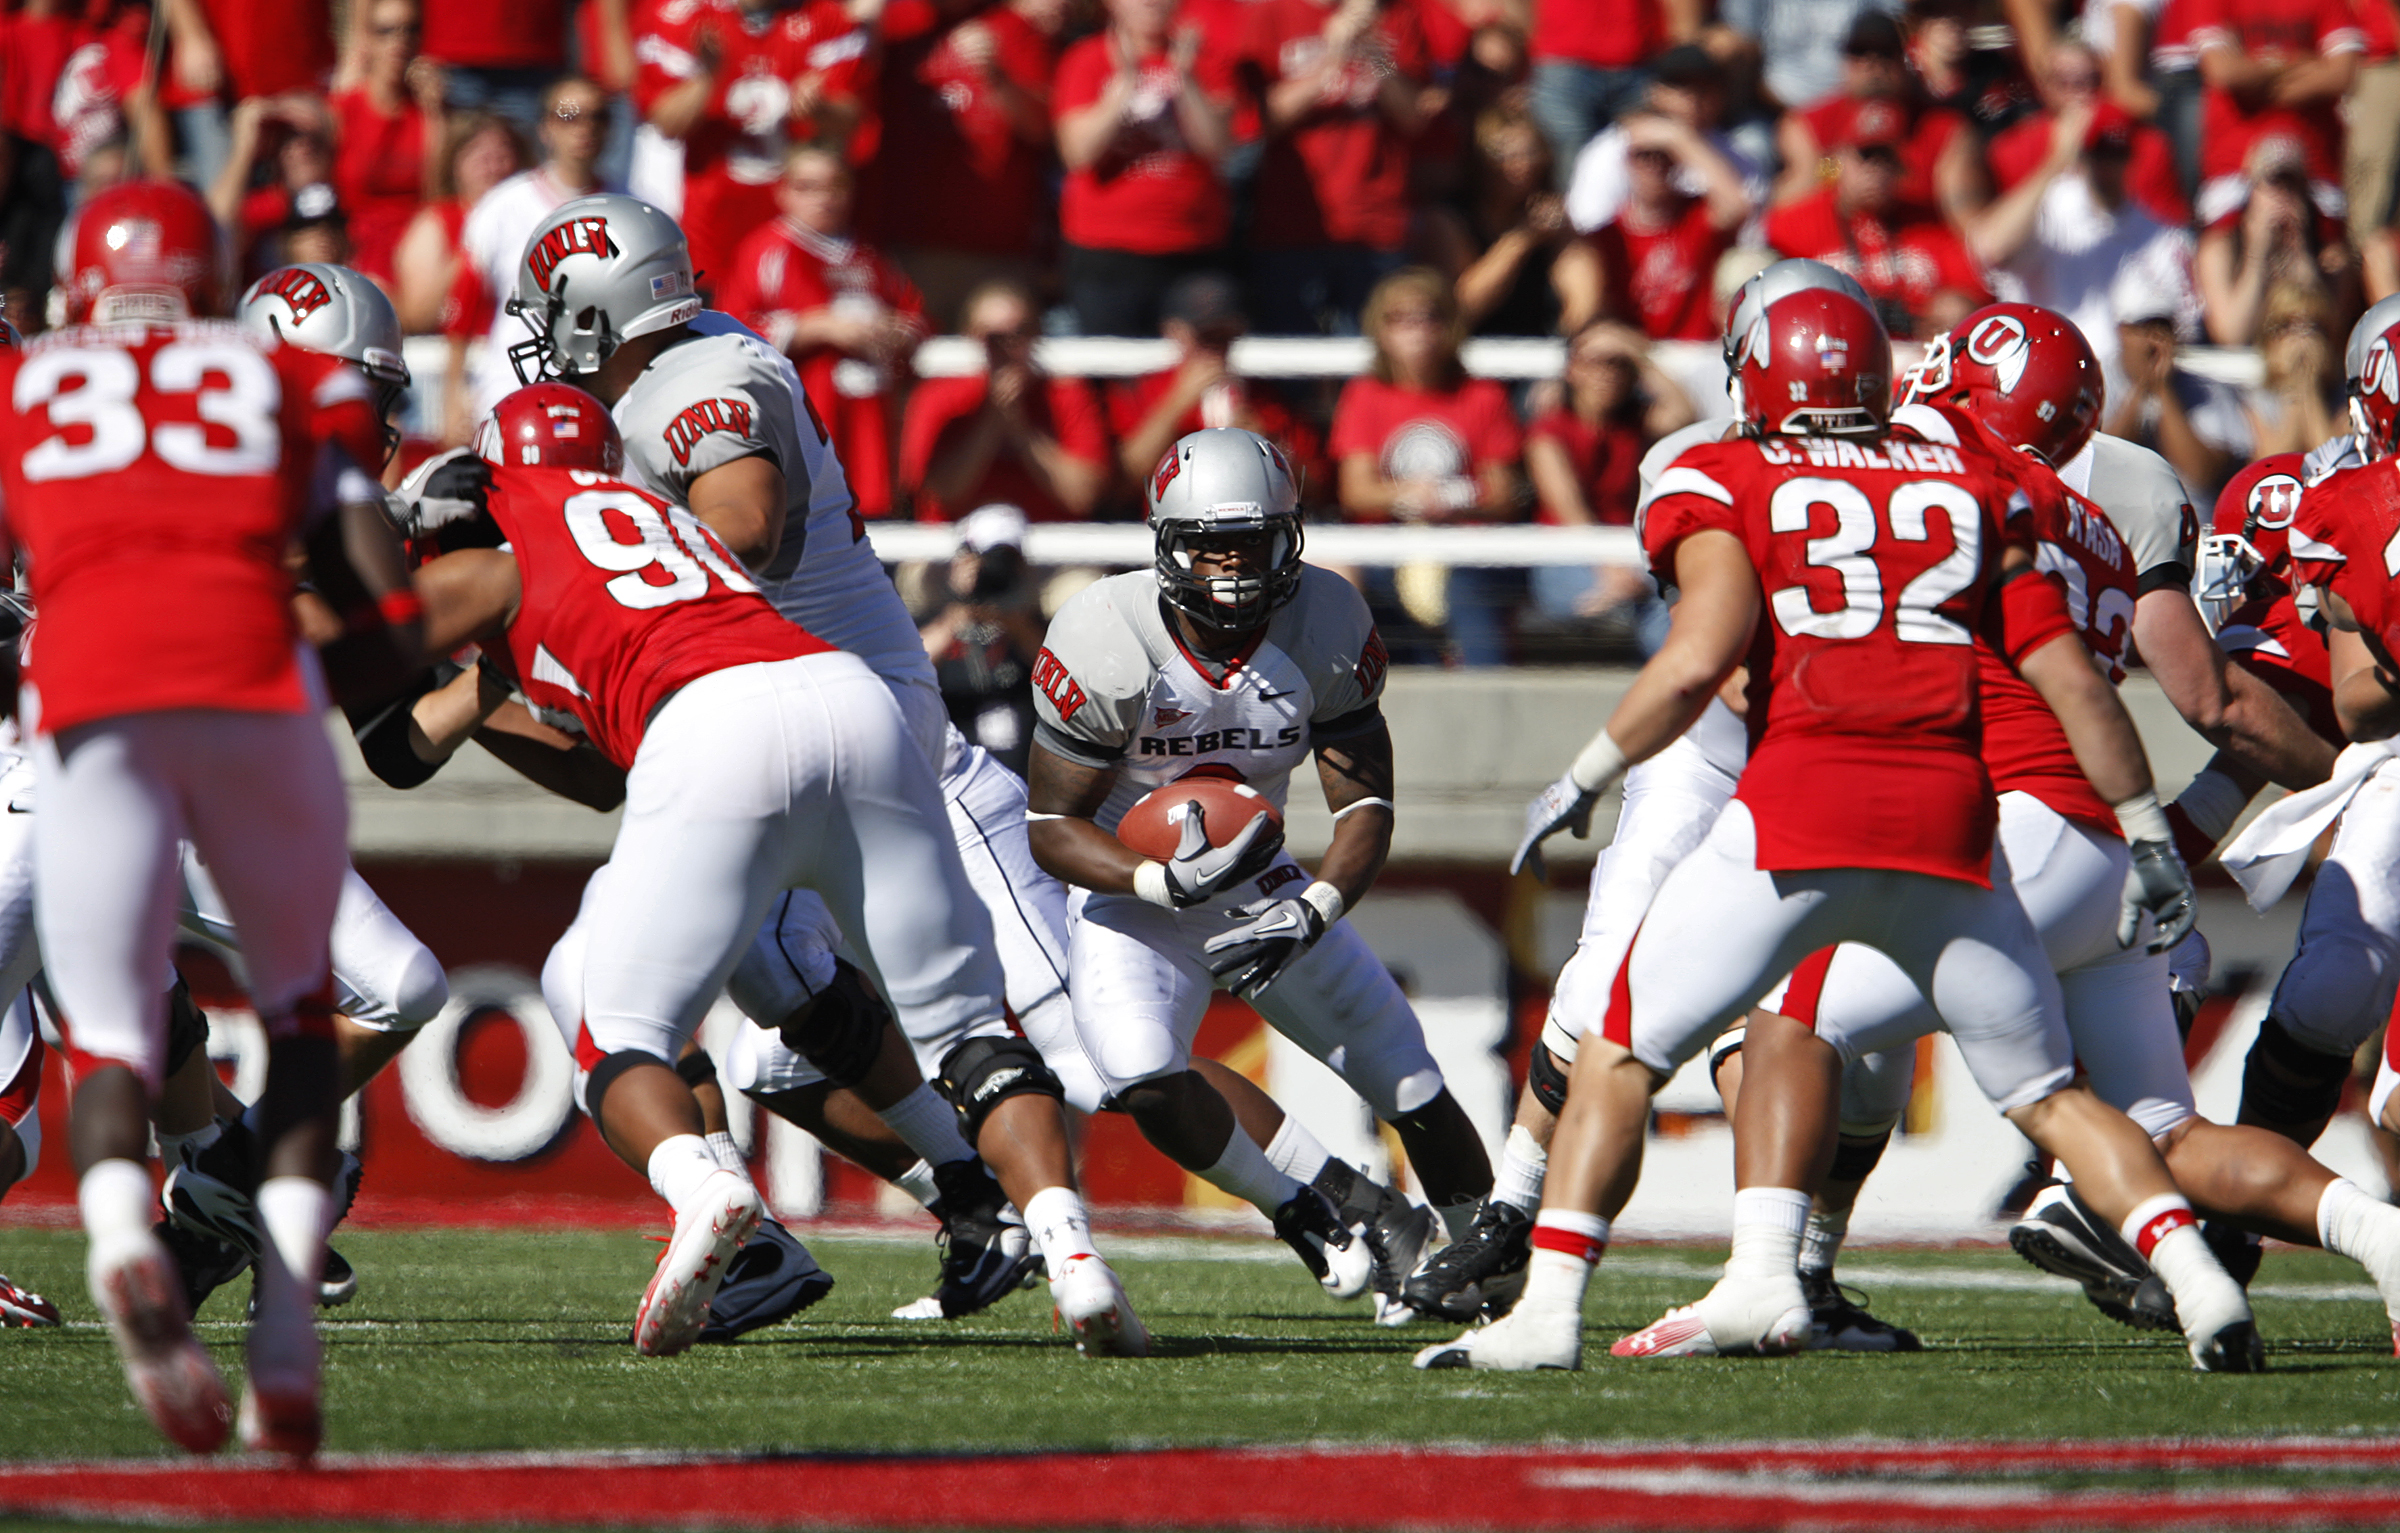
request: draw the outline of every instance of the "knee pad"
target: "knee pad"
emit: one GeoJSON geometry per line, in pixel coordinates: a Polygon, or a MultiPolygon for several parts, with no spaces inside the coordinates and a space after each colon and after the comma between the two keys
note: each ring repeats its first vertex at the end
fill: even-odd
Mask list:
{"type": "Polygon", "coordinates": [[[1712,1085],[1727,1059],[1741,1051],[1746,1037],[1746,1020],[1737,1022],[1716,1038],[1707,1050],[1707,1069],[1712,1085]]]}
{"type": "Polygon", "coordinates": [[[670,1062],[648,1051],[628,1049],[610,1053],[593,1065],[584,1079],[582,1093],[586,1114],[598,1123],[605,1094],[615,1081],[630,1069],[645,1065],[675,1068],[670,1062]]]}
{"type": "Polygon", "coordinates": [[[785,1045],[803,1057],[837,1087],[854,1087],[870,1073],[893,1015],[856,967],[838,959],[833,983],[819,993],[803,1019],[783,1024],[777,1031],[785,1045]]]}
{"type": "Polygon", "coordinates": [[[390,999],[393,1017],[390,1027],[396,1032],[420,1028],[435,1018],[448,1003],[450,993],[446,970],[428,949],[420,947],[412,954],[390,999]]]}
{"type": "Polygon", "coordinates": [[[1013,1036],[968,1038],[957,1045],[943,1059],[938,1085],[960,1113],[963,1133],[970,1147],[977,1144],[983,1123],[998,1104],[1017,1095],[1042,1095],[1063,1102],[1064,1087],[1029,1040],[1013,1036]]]}
{"type": "Polygon", "coordinates": [[[1870,1135],[1856,1135],[1846,1130],[1839,1135],[1829,1174],[1829,1181],[1860,1183],[1873,1171],[1888,1147],[1893,1130],[1888,1126],[1870,1135]]]}
{"type": "Polygon", "coordinates": [[[192,999],[189,984],[178,972],[175,984],[167,994],[167,1020],[165,1062],[165,1074],[171,1078],[205,1043],[209,1032],[208,1018],[192,999]]]}
{"type": "Polygon", "coordinates": [[[2392,954],[2363,931],[2346,930],[2309,934],[2277,983],[2271,1015],[2296,1044],[2321,1054],[2349,1056],[2370,1036],[2392,1005],[2392,954]]]}
{"type": "Polygon", "coordinates": [[[2272,1013],[2261,1023],[2258,1037],[2245,1062],[2239,1122],[2245,1125],[2299,1128],[2323,1124],[2337,1109],[2352,1068],[2350,1056],[2325,1053],[2296,1040],[2272,1013]]]}
{"type": "Polygon", "coordinates": [[[1530,1056],[1527,1081],[1527,1088],[1539,1103],[1554,1116],[1563,1112],[1568,1091],[1568,1075],[1545,1044],[1537,1043],[1530,1056]]]}

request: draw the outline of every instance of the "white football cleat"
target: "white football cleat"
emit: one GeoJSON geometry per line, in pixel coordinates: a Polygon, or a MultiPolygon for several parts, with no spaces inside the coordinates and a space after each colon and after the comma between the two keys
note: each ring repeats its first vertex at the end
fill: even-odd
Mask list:
{"type": "Polygon", "coordinates": [[[0,1327],[55,1327],[61,1324],[61,1316],[55,1305],[41,1295],[14,1284],[4,1275],[0,1275],[0,1327]]]}
{"type": "Polygon", "coordinates": [[[89,1288],[117,1346],[132,1393],[164,1436],[192,1453],[212,1454],[226,1439],[234,1411],[215,1362],[192,1334],[180,1281],[172,1257],[147,1231],[107,1252],[95,1248],[86,1259],[89,1288]]]}
{"type": "Polygon", "coordinates": [[[1112,1269],[1097,1255],[1071,1257],[1051,1285],[1056,1317],[1073,1333],[1078,1351],[1088,1357],[1110,1356],[1139,1357],[1149,1354],[1149,1336],[1112,1269]]]}
{"type": "Polygon", "coordinates": [[[1469,1331],[1453,1341],[1424,1348],[1414,1357],[1414,1367],[1430,1370],[1463,1368],[1502,1371],[1579,1370],[1581,1357],[1581,1317],[1573,1312],[1545,1310],[1530,1313],[1521,1307],[1481,1328],[1469,1331]]]}
{"type": "Polygon", "coordinates": [[[239,1409],[238,1428],[243,1447],[252,1452],[285,1454],[301,1460],[313,1457],[321,1444],[323,1429],[320,1401],[322,1353],[314,1322],[315,1285],[308,1285],[302,1305],[295,1311],[275,1314],[262,1302],[253,1320],[247,1344],[248,1382],[239,1409]]]}
{"type": "Polygon", "coordinates": [[[637,1351],[646,1356],[672,1356],[691,1347],[707,1321],[709,1305],[723,1279],[727,1263],[754,1232],[765,1212],[758,1193],[747,1177],[720,1169],[704,1178],[686,1207],[675,1210],[675,1229],[638,1308],[633,1335],[637,1351]]]}
{"type": "Polygon", "coordinates": [[[1736,1355],[1781,1355],[1809,1349],[1814,1333],[1813,1317],[1795,1275],[1784,1283],[1726,1277],[1696,1304],[1673,1308],[1653,1324],[1619,1340],[1611,1348],[1611,1356],[1631,1358],[1736,1355]]]}

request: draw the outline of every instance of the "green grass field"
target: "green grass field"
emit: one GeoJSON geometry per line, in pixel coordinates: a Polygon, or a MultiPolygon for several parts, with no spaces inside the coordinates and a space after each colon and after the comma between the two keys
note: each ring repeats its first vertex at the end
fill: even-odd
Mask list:
{"type": "MultiPolygon", "coordinates": [[[[2173,1338],[2138,1336],[2097,1317],[2066,1285],[2041,1286],[2006,1252],[1858,1252],[1851,1275],[1886,1316],[1919,1329],[1930,1350],[1914,1356],[1618,1362],[1607,1342],[1704,1290],[1722,1253],[1650,1246],[1614,1250],[1594,1287],[1584,1372],[1525,1376],[1414,1372],[1408,1357],[1444,1330],[1375,1328],[1362,1305],[1335,1307],[1266,1239],[1107,1239],[1158,1345],[1147,1362],[1086,1362],[1055,1337],[1042,1296],[1023,1294],[968,1322],[907,1324],[885,1317],[930,1284],[933,1245],[858,1238],[811,1241],[841,1284],[829,1299],[784,1326],[668,1361],[638,1359],[624,1340],[656,1246],[633,1234],[348,1231],[340,1242],[362,1273],[359,1298],[329,1317],[329,1449],[357,1451],[608,1448],[904,1450],[1334,1442],[1511,1442],[1632,1438],[2155,1436],[2386,1433],[2400,1417],[2400,1379],[2384,1315],[2353,1266],[2312,1253],[2272,1253],[2257,1300],[2273,1371],[2265,1377],[2196,1377],[2173,1338]]],[[[0,1270],[60,1302],[67,1329],[0,1332],[1,1457],[156,1455],[164,1449],[131,1402],[81,1284],[81,1236],[57,1230],[0,1229],[0,1270]]],[[[230,1376],[238,1367],[240,1285],[218,1294],[201,1318],[230,1376]]]]}

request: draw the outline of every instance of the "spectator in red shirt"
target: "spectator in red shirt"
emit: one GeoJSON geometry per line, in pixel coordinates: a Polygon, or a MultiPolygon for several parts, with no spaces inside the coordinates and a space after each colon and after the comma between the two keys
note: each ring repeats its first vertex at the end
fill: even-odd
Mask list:
{"type": "Polygon", "coordinates": [[[953,329],[964,296],[982,282],[1001,278],[1034,285],[1045,273],[1034,257],[1053,237],[1045,184],[1053,141],[1049,94],[1056,40],[1068,17],[1069,0],[1008,0],[982,14],[904,42],[889,37],[879,84],[884,131],[881,164],[908,167],[906,178],[872,178],[862,190],[862,220],[917,283],[937,328],[953,329]]]}
{"type": "Polygon", "coordinates": [[[1589,237],[1601,274],[1602,310],[1654,339],[1706,341],[1717,337],[1720,327],[1712,304],[1714,269],[1753,210],[1739,170],[1701,134],[1681,120],[1644,112],[1622,120],[1628,139],[1629,196],[1615,218],[1589,237]],[[1679,175],[1696,178],[1706,190],[1696,198],[1679,189],[1679,175]]]}
{"type": "Polygon", "coordinates": [[[1555,184],[1548,143],[1522,105],[1506,102],[1488,109],[1478,120],[1464,212],[1441,206],[1427,211],[1427,241],[1439,266],[1453,276],[1458,303],[1467,326],[1477,334],[1552,335],[1580,328],[1599,312],[1600,270],[1591,248],[1575,236],[1555,184]]]}
{"type": "Polygon", "coordinates": [[[85,10],[85,24],[75,33],[75,45],[63,61],[51,99],[52,145],[65,176],[80,183],[87,180],[87,160],[96,160],[104,146],[127,142],[140,144],[144,164],[166,164],[169,146],[164,122],[149,81],[146,52],[149,19],[143,8],[100,0],[85,10]]]}
{"type": "Polygon", "coordinates": [[[2352,0],[2365,45],[2356,76],[2345,103],[2346,133],[2344,181],[2352,243],[2363,246],[2372,233],[2385,229],[2394,210],[2396,164],[2400,164],[2400,5],[2393,0],[2352,0]]]}
{"type": "Polygon", "coordinates": [[[1929,217],[1912,216],[1898,200],[1904,130],[1900,111],[1889,103],[1876,102],[1858,111],[1837,157],[1837,178],[1814,195],[1772,210],[1764,223],[1765,242],[1782,256],[1821,259],[1854,275],[1875,299],[1894,337],[1926,336],[1941,331],[1990,298],[1985,278],[1964,243],[1945,225],[1929,217]]]}
{"type": "Polygon", "coordinates": [[[2191,216],[2180,186],[2171,142],[2163,131],[2137,121],[2112,101],[2103,106],[2101,68],[2088,47],[2065,41],[2052,48],[2046,80],[2048,105],[2026,115],[1992,138],[1985,154],[1999,193],[2003,196],[2043,169],[2051,153],[2054,127],[2062,111],[2080,105],[2091,110],[2094,131],[2122,132],[2126,147],[2122,183],[2134,202],[2164,225],[2188,225],[2191,216]]]}
{"type": "Polygon", "coordinates": [[[1532,67],[1529,107],[1551,147],[1559,191],[1565,191],[1565,176],[1581,148],[1612,120],[1641,104],[1648,84],[1642,64],[1669,44],[1695,39],[1706,13],[1699,0],[1535,0],[1529,51],[1532,67]]]}
{"type": "MultiPolygon", "coordinates": [[[[1380,282],[1364,307],[1364,329],[1374,348],[1370,372],[1346,384],[1337,403],[1329,446],[1339,465],[1340,508],[1350,521],[1509,522],[1521,515],[1520,427],[1505,391],[1493,381],[1467,377],[1459,353],[1464,331],[1450,284],[1429,268],[1407,268],[1380,282]]],[[[1509,574],[1462,566],[1446,573],[1448,654],[1458,664],[1479,666],[1506,662],[1506,614],[1516,583],[1509,574]]]]}
{"type": "MultiPolygon", "coordinates": [[[[523,168],[526,154],[511,125],[494,113],[471,111],[445,115],[445,151],[434,167],[431,202],[417,211],[395,250],[396,306],[406,334],[436,333],[444,329],[444,307],[457,285],[462,256],[461,239],[468,214],[485,193],[523,168]]],[[[473,331],[489,329],[489,313],[470,323],[473,331]]]]}
{"type": "Polygon", "coordinates": [[[2201,135],[2201,184],[2194,206],[2202,224],[2214,224],[2241,205],[2246,191],[2246,166],[2255,147],[2268,138],[2289,137],[2300,145],[2313,203],[2327,218],[2344,218],[2347,204],[2341,186],[2344,144],[2338,105],[2353,81],[2365,40],[2347,0],[2192,0],[2192,32],[2205,89],[2201,135]]]}
{"type": "Polygon", "coordinates": [[[1980,207],[1988,196],[1979,138],[1959,113],[1930,105],[1910,72],[1899,22],[1886,13],[1870,10],[1858,15],[1844,44],[1844,80],[1842,92],[1809,108],[1786,111],[1778,126],[1778,150],[1785,167],[1772,201],[1781,206],[1816,194],[1824,178],[1824,161],[1851,136],[1861,112],[1895,113],[1900,125],[1895,140],[1903,172],[1896,191],[1898,201],[1916,215],[1937,214],[1956,224],[1980,207]]]}
{"type": "Polygon", "coordinates": [[[1015,504],[1034,520],[1082,519],[1092,514],[1109,482],[1110,455],[1101,404],[1084,381],[1048,377],[1034,362],[1038,315],[1031,293],[1013,284],[996,281],[977,290],[965,303],[965,333],[984,347],[987,369],[978,375],[922,380],[910,395],[901,436],[901,485],[913,494],[919,521],[954,520],[976,507],[995,502],[1015,504]]]}
{"type": "Polygon", "coordinates": [[[851,237],[853,178],[844,157],[824,145],[802,145],[790,150],[776,199],[781,215],[737,246],[717,303],[793,359],[812,404],[838,450],[860,516],[880,518],[891,514],[898,405],[897,376],[926,334],[923,302],[908,278],[883,255],[851,237]]]}
{"type": "Polygon", "coordinates": [[[329,99],[337,143],[332,181],[350,215],[355,265],[389,292],[396,289],[394,256],[400,237],[428,195],[442,141],[443,83],[441,66],[415,54],[420,30],[416,0],[374,0],[364,11],[344,73],[351,81],[329,99]]]}
{"type": "Polygon", "coordinates": [[[1108,0],[1109,27],[1068,49],[1058,65],[1053,102],[1059,157],[1066,170],[1059,211],[1067,294],[1084,334],[1144,336],[1156,329],[1159,299],[1178,277],[1217,262],[1228,229],[1229,203],[1216,168],[1230,147],[1229,113],[1232,83],[1227,61],[1203,52],[1197,26],[1174,26],[1175,0],[1108,0]]]}
{"type": "Polygon", "coordinates": [[[1162,335],[1177,348],[1175,365],[1142,378],[1125,380],[1108,395],[1110,422],[1119,443],[1118,462],[1127,480],[1139,485],[1157,466],[1174,442],[1190,432],[1214,427],[1241,427],[1276,441],[1296,469],[1304,501],[1322,501],[1332,493],[1319,435],[1271,382],[1243,378],[1230,371],[1231,345],[1249,329],[1236,286],[1220,273],[1200,273],[1180,280],[1162,302],[1162,335]]]}
{"type": "Polygon", "coordinates": [[[251,98],[238,104],[231,115],[231,149],[216,181],[206,192],[217,221],[232,235],[243,283],[284,261],[284,235],[307,193],[306,223],[319,226],[333,217],[347,218],[333,187],[334,158],[325,101],[303,93],[271,98],[251,98]]]}
{"type": "Polygon", "coordinates": [[[1266,141],[1254,189],[1251,282],[1258,317],[1267,333],[1351,332],[1368,290],[1403,264],[1413,218],[1409,187],[1413,137],[1427,121],[1427,52],[1413,0],[1256,0],[1247,58],[1260,77],[1266,141]]]}
{"type": "Polygon", "coordinates": [[[161,102],[173,116],[187,178],[203,188],[214,182],[231,147],[229,107],[248,99],[323,90],[336,63],[331,0],[163,0],[170,46],[167,75],[161,86],[161,102]]]}
{"type": "Polygon", "coordinates": [[[659,6],[641,42],[637,104],[657,132],[682,142],[684,156],[681,222],[690,243],[696,277],[706,293],[742,239],[776,214],[775,195],[788,143],[816,138],[847,144],[861,119],[861,99],[871,41],[837,0],[811,0],[780,10],[769,0],[698,0],[687,6],[659,6]]]}
{"type": "MultiPolygon", "coordinates": [[[[1639,495],[1639,463],[1653,441],[1691,422],[1695,415],[1684,393],[1650,364],[1644,339],[1622,325],[1604,321],[1579,332],[1569,342],[1563,399],[1534,420],[1527,433],[1523,457],[1535,495],[1537,524],[1567,527],[1632,525],[1639,495]]],[[[1633,566],[1540,566],[1530,573],[1535,609],[1554,619],[1626,624],[1643,655],[1655,652],[1667,629],[1667,610],[1651,578],[1633,566]]]]}
{"type": "Polygon", "coordinates": [[[531,131],[539,127],[544,90],[568,72],[569,0],[425,0],[423,50],[446,67],[445,94],[450,109],[488,109],[531,131]]]}

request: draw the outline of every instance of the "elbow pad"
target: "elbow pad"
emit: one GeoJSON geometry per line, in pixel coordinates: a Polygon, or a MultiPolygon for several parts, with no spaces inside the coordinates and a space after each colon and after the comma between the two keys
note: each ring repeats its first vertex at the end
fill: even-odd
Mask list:
{"type": "Polygon", "coordinates": [[[370,712],[364,709],[346,709],[363,760],[378,780],[395,789],[406,790],[423,785],[439,771],[441,763],[426,761],[416,753],[410,741],[414,703],[446,682],[441,670],[456,674],[455,667],[428,668],[398,697],[370,712]]]}

